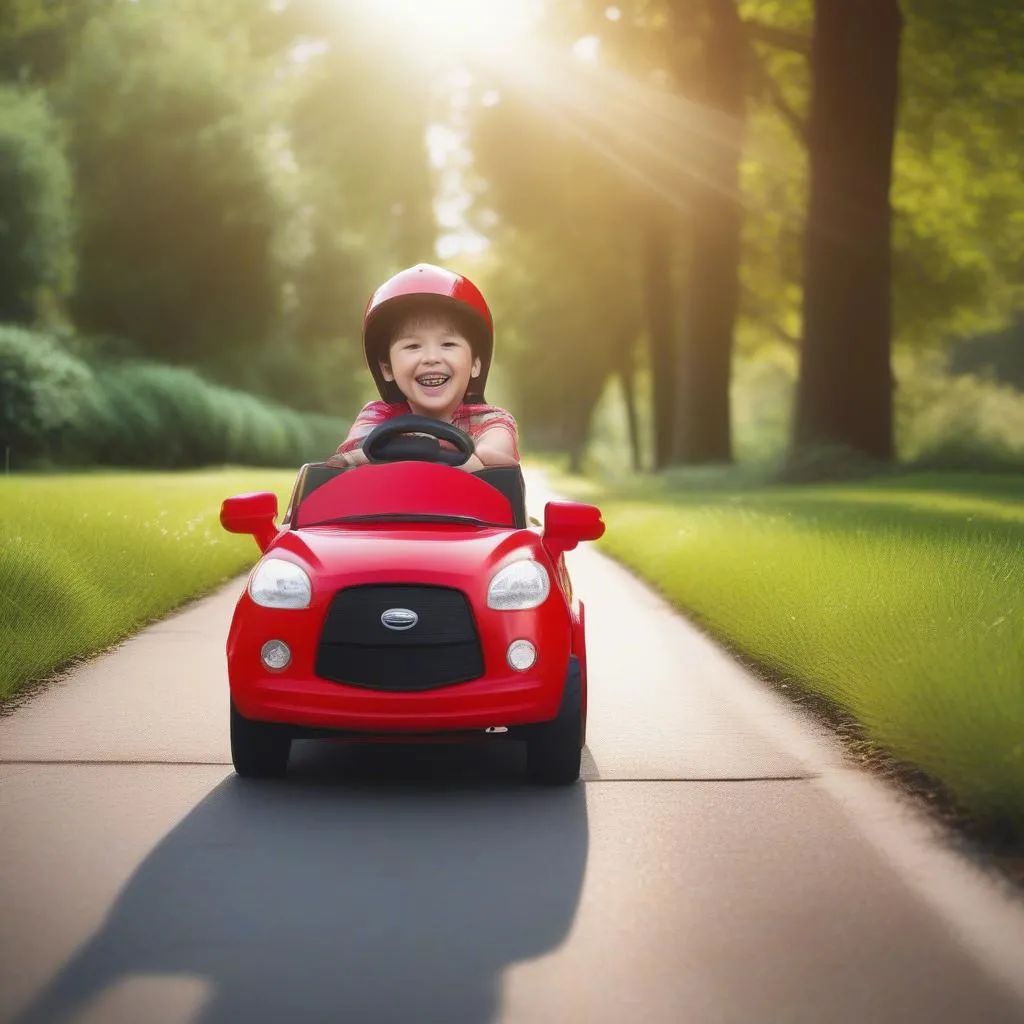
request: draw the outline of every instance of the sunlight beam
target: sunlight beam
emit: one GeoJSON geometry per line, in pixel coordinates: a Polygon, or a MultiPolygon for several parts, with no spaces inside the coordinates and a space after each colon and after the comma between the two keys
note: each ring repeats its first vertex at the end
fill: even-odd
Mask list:
{"type": "Polygon", "coordinates": [[[541,0],[502,0],[498,3],[481,0],[366,0],[366,6],[375,19],[393,24],[396,37],[400,34],[422,48],[456,53],[478,53],[482,51],[507,52],[520,44],[527,36],[540,15],[541,0]]]}

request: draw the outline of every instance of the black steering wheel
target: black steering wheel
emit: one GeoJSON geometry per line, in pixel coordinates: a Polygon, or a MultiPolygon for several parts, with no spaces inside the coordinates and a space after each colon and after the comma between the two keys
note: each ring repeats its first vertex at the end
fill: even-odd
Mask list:
{"type": "Polygon", "coordinates": [[[475,443],[468,434],[451,424],[434,418],[416,415],[404,415],[389,420],[375,427],[363,442],[362,448],[369,463],[389,463],[403,461],[419,461],[437,463],[453,466],[463,465],[475,452],[475,443]],[[456,452],[441,448],[440,440],[448,441],[457,447],[456,452]],[[413,434],[429,436],[407,436],[413,434]]]}

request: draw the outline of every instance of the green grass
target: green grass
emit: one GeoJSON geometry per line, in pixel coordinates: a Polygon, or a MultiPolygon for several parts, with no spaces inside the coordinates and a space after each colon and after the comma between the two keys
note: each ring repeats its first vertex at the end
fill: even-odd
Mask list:
{"type": "Polygon", "coordinates": [[[259,553],[252,537],[228,534],[219,524],[220,503],[226,496],[251,490],[275,490],[282,513],[295,476],[291,471],[219,470],[187,473],[107,473],[0,477],[0,699],[8,697],[26,681],[42,678],[78,657],[99,652],[183,603],[216,587],[252,564],[259,553]]]}
{"type": "Polygon", "coordinates": [[[705,471],[656,480],[635,480],[612,491],[589,482],[556,482],[602,507],[609,528],[600,546],[636,571],[709,630],[768,669],[843,707],[859,720],[870,739],[902,761],[915,765],[944,783],[960,805],[982,822],[1024,838],[1024,477],[935,474],[885,478],[875,482],[801,487],[758,486],[747,474],[705,471]]]}

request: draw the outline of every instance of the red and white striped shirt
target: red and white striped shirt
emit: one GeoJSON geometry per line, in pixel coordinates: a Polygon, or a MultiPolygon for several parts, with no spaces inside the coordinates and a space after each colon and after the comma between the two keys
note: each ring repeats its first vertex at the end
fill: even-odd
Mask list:
{"type": "MultiPolygon", "coordinates": [[[[519,460],[518,434],[516,421],[506,410],[485,404],[461,404],[455,411],[450,421],[454,426],[462,430],[476,442],[487,431],[497,428],[506,430],[511,435],[514,457],[519,460]]],[[[338,448],[337,453],[346,453],[360,448],[364,440],[375,427],[391,419],[412,414],[408,403],[388,403],[378,400],[366,404],[359,413],[346,438],[338,448]]]]}

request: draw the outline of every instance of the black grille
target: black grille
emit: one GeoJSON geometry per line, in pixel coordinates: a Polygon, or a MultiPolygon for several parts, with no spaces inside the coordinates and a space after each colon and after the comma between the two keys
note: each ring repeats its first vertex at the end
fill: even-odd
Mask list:
{"type": "Polygon", "coordinates": [[[368,585],[338,590],[326,615],[317,655],[316,672],[321,678],[388,691],[418,691],[476,679],[484,673],[483,658],[471,608],[463,592],[450,588],[431,586],[389,586],[368,585]],[[391,608],[409,609],[419,616],[417,624],[408,630],[398,631],[385,627],[380,616],[391,608]]]}

